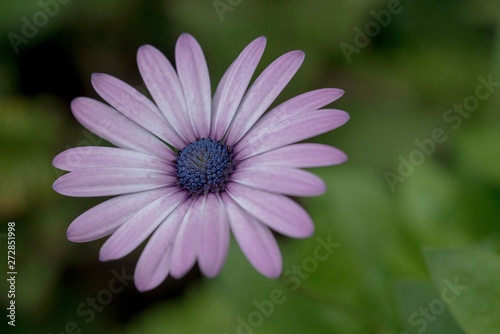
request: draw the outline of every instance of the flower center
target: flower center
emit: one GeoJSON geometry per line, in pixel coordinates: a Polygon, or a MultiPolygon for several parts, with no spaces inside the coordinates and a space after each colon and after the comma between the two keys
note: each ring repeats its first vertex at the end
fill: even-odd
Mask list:
{"type": "Polygon", "coordinates": [[[225,146],[220,142],[204,138],[191,143],[182,150],[179,150],[177,154],[178,158],[174,162],[176,169],[177,177],[180,186],[188,191],[190,195],[195,196],[212,192],[219,192],[225,190],[225,186],[233,169],[233,149],[229,146],[225,146]]]}

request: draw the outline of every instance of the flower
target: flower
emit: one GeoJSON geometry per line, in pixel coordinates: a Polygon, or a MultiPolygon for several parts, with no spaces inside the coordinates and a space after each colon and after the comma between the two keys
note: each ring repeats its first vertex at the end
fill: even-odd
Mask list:
{"type": "Polygon", "coordinates": [[[137,58],[140,73],[155,103],[131,86],[114,77],[104,74],[92,74],[92,84],[97,92],[109,105],[84,96],[72,100],[71,108],[76,119],[87,129],[118,147],[77,147],[65,151],[54,157],[53,166],[68,172],[55,181],[52,188],[60,194],[74,197],[115,196],[83,213],[72,222],[67,231],[68,239],[75,242],[88,242],[110,235],[100,250],[100,261],[106,261],[121,258],[132,251],[151,235],[138,261],[135,271],[135,283],[138,290],[145,291],[157,287],[169,274],[176,278],[183,276],[197,261],[202,272],[208,277],[216,277],[226,260],[231,231],[246,257],[259,272],[270,278],[278,278],[282,270],[281,252],[270,229],[292,238],[304,238],[312,235],[314,228],[311,218],[303,208],[287,196],[315,196],[325,192],[326,186],[322,179],[302,168],[334,165],[348,160],[343,152],[328,145],[298,142],[339,127],[350,119],[344,111],[321,108],[342,96],[344,92],[338,89],[319,89],[294,97],[264,114],[305,60],[303,51],[291,51],[278,58],[262,72],[247,91],[249,83],[265,48],[266,37],[258,37],[246,47],[223,75],[212,100],[208,67],[201,47],[191,34],[182,34],[177,41],[175,50],[176,70],[162,53],[151,45],[140,46],[137,58]]]}

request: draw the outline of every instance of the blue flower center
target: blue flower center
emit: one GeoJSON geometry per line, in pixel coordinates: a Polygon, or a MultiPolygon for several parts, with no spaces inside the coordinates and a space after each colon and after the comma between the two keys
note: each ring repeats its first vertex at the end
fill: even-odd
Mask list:
{"type": "Polygon", "coordinates": [[[233,149],[229,146],[224,146],[221,142],[203,138],[191,143],[182,150],[179,150],[177,154],[178,158],[174,160],[179,186],[188,191],[190,195],[195,196],[212,192],[219,192],[225,190],[225,186],[229,179],[230,175],[233,170],[233,149]]]}

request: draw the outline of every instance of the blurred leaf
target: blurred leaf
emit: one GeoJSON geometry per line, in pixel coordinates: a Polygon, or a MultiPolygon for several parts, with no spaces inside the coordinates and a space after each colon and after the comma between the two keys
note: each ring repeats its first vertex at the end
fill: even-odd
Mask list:
{"type": "Polygon", "coordinates": [[[422,165],[415,167],[415,171],[409,176],[403,184],[398,184],[400,194],[399,198],[404,217],[404,222],[418,239],[420,244],[435,245],[465,245],[470,243],[469,237],[463,227],[463,218],[462,207],[459,205],[463,191],[456,177],[448,170],[426,157],[422,165]],[[442,238],[445,234],[448,238],[442,238]]]}
{"type": "Polygon", "coordinates": [[[57,109],[62,106],[55,100],[42,98],[30,100],[19,97],[6,97],[0,101],[0,143],[0,172],[6,176],[0,186],[0,212],[9,216],[19,213],[31,203],[36,202],[40,203],[56,196],[51,187],[55,174],[51,162],[53,158],[52,146],[57,138],[53,135],[61,129],[61,119],[57,113],[48,113],[46,109],[51,108],[57,109]]]}
{"type": "Polygon", "coordinates": [[[396,284],[396,296],[398,303],[402,327],[411,334],[418,334],[424,332],[428,334],[463,334],[463,332],[452,317],[432,284],[426,282],[414,281],[401,281],[396,284]]]}
{"type": "Polygon", "coordinates": [[[21,266],[22,270],[19,272],[23,273],[17,277],[17,284],[23,288],[18,291],[17,298],[19,303],[23,305],[22,312],[34,314],[39,314],[46,315],[44,312],[52,307],[50,295],[57,287],[55,283],[57,277],[60,273],[58,269],[59,262],[46,257],[40,253],[30,253],[30,260],[22,258],[21,266]]]}
{"type": "MultiPolygon", "coordinates": [[[[360,326],[352,323],[352,319],[346,319],[345,314],[330,310],[316,300],[304,296],[295,290],[297,280],[302,281],[296,274],[292,274],[286,279],[269,279],[263,276],[254,269],[233,241],[228,257],[227,262],[220,275],[210,283],[219,294],[229,301],[233,312],[230,322],[225,325],[225,333],[235,333],[243,321],[255,324],[255,320],[259,317],[257,313],[263,315],[260,326],[250,326],[260,333],[286,333],[295,332],[324,333],[333,330],[343,331],[346,327],[352,329],[351,333],[359,333],[355,329],[360,326]],[[279,295],[279,303],[269,303],[275,294],[279,295]],[[263,312],[260,305],[266,304],[267,311],[263,312]],[[294,279],[294,283],[288,281],[294,279]]],[[[291,271],[293,265],[300,265],[300,262],[284,264],[284,271],[291,271]]],[[[287,258],[286,245],[282,245],[283,256],[287,258]]]]}
{"type": "Polygon", "coordinates": [[[495,184],[496,186],[500,186],[500,147],[496,144],[500,143],[500,124],[496,123],[491,123],[481,126],[477,126],[462,134],[458,142],[458,160],[464,170],[479,179],[495,184]]]}
{"type": "MultiPolygon", "coordinates": [[[[301,264],[305,258],[313,256],[318,243],[317,238],[330,238],[341,245],[326,261],[318,261],[318,269],[308,274],[309,278],[304,282],[305,286],[311,287],[326,298],[336,300],[376,319],[382,327],[390,327],[396,324],[396,307],[390,296],[392,289],[391,277],[395,275],[402,276],[412,275],[423,276],[424,267],[418,263],[418,246],[397,222],[397,215],[393,208],[394,203],[382,176],[364,168],[347,163],[342,166],[331,167],[313,171],[322,177],[328,186],[326,194],[313,199],[307,199],[304,204],[315,222],[316,230],[314,237],[294,243],[294,247],[289,250],[293,253],[294,264],[301,264]]],[[[346,318],[359,323],[358,319],[346,318]]]]}
{"type": "Polygon", "coordinates": [[[439,292],[451,300],[448,306],[455,319],[468,334],[497,334],[500,327],[500,257],[496,254],[466,249],[454,250],[424,249],[424,252],[432,279],[439,292]]]}
{"type": "Polygon", "coordinates": [[[200,326],[203,326],[203,333],[220,333],[224,330],[224,325],[230,321],[233,310],[226,300],[216,293],[204,286],[189,291],[188,295],[183,298],[161,303],[151,307],[145,312],[130,322],[127,327],[116,331],[116,333],[125,334],[155,334],[161,332],[165,332],[172,334],[196,333],[200,331],[200,326]]]}

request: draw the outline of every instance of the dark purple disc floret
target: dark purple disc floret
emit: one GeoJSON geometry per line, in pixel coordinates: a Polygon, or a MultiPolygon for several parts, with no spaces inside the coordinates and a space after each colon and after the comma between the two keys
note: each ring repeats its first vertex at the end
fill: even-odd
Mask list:
{"type": "Polygon", "coordinates": [[[174,162],[180,187],[186,189],[190,195],[195,196],[212,192],[219,192],[225,190],[226,184],[229,180],[230,175],[233,170],[233,149],[229,146],[225,146],[219,141],[203,138],[190,144],[182,150],[179,150],[177,154],[178,158],[174,162]]]}

